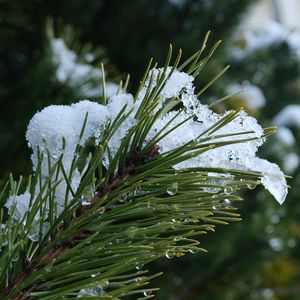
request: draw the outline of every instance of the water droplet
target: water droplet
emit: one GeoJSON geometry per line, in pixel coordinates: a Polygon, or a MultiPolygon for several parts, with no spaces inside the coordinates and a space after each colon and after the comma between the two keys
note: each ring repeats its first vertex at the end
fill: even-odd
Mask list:
{"type": "Polygon", "coordinates": [[[193,254],[197,253],[197,250],[195,249],[189,249],[189,251],[192,255],[193,254]]]}
{"type": "Polygon", "coordinates": [[[36,231],[33,230],[29,232],[28,235],[29,239],[34,242],[39,241],[39,233],[36,231]]]}
{"type": "Polygon", "coordinates": [[[134,281],[139,282],[145,279],[145,277],[138,277],[134,279],[136,280],[134,281]]]}
{"type": "Polygon", "coordinates": [[[177,204],[173,204],[172,207],[174,210],[178,211],[179,210],[179,206],[177,204]]]}
{"type": "Polygon", "coordinates": [[[109,282],[108,280],[104,280],[99,283],[99,287],[102,289],[105,289],[107,286],[108,288],[109,282]]]}
{"type": "Polygon", "coordinates": [[[14,261],[14,262],[19,260],[19,255],[17,254],[12,257],[12,261],[14,261]]]}
{"type": "Polygon", "coordinates": [[[150,201],[146,202],[147,209],[148,208],[155,210],[156,208],[156,203],[150,202],[148,202],[150,201]]]}
{"type": "Polygon", "coordinates": [[[100,214],[104,214],[105,212],[105,207],[99,207],[98,210],[99,215],[100,214]]]}
{"type": "Polygon", "coordinates": [[[114,243],[110,241],[111,242],[109,242],[105,245],[106,247],[104,248],[109,248],[113,246],[114,244],[114,243]]]}
{"type": "Polygon", "coordinates": [[[48,273],[52,271],[52,265],[48,266],[45,268],[46,273],[47,272],[48,273]]]}
{"type": "Polygon", "coordinates": [[[214,210],[217,210],[217,207],[216,206],[212,206],[213,211],[214,210]]]}
{"type": "Polygon", "coordinates": [[[105,293],[101,287],[99,286],[96,287],[81,289],[78,294],[78,298],[82,298],[88,296],[101,296],[105,295],[105,293]]]}
{"type": "Polygon", "coordinates": [[[173,251],[167,251],[165,255],[166,257],[166,258],[170,259],[174,258],[175,254],[173,251]]]}
{"type": "Polygon", "coordinates": [[[181,238],[183,237],[177,236],[176,237],[175,236],[173,240],[175,241],[179,241],[183,239],[181,238]]]}
{"type": "Polygon", "coordinates": [[[251,190],[255,189],[257,185],[258,184],[254,183],[252,184],[247,184],[247,188],[251,190]]]}
{"type": "Polygon", "coordinates": [[[83,195],[79,198],[81,198],[81,205],[84,206],[90,205],[91,204],[90,200],[92,200],[85,195],[83,195]]]}
{"type": "Polygon", "coordinates": [[[118,201],[120,203],[124,203],[125,201],[125,199],[123,198],[119,198],[118,201]]]}
{"type": "Polygon", "coordinates": [[[178,183],[176,182],[172,184],[168,187],[167,192],[170,196],[172,196],[176,195],[176,194],[178,191],[178,183]]]}
{"type": "Polygon", "coordinates": [[[202,188],[205,192],[214,194],[219,192],[220,190],[220,188],[212,187],[204,187],[202,188]]]}
{"type": "Polygon", "coordinates": [[[144,296],[149,296],[153,293],[152,292],[151,290],[148,290],[143,292],[144,296]]]}
{"type": "Polygon", "coordinates": [[[145,265],[141,263],[137,263],[139,264],[136,264],[135,268],[138,270],[141,270],[144,266],[145,265]]]}
{"type": "Polygon", "coordinates": [[[127,234],[129,238],[133,238],[138,234],[139,230],[137,227],[131,226],[133,227],[128,228],[126,231],[127,234]]]}
{"type": "Polygon", "coordinates": [[[224,203],[231,204],[231,200],[229,199],[225,199],[224,201],[226,202],[224,203]]]}
{"type": "Polygon", "coordinates": [[[224,193],[227,195],[229,195],[233,192],[233,188],[228,186],[227,185],[224,189],[224,193]]]}

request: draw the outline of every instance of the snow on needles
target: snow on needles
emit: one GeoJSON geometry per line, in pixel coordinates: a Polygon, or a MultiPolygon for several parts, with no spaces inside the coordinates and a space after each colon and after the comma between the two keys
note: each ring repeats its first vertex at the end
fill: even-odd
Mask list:
{"type": "MultiPolygon", "coordinates": [[[[194,92],[193,77],[185,73],[175,70],[166,83],[159,95],[159,103],[157,108],[151,113],[155,113],[169,101],[182,101],[183,107],[181,111],[172,110],[159,117],[152,127],[145,141],[150,141],[161,129],[163,133],[187,119],[183,124],[158,141],[159,151],[164,153],[183,145],[188,142],[194,141],[205,146],[205,143],[220,143],[226,141],[231,143],[225,146],[216,147],[173,166],[177,169],[182,169],[194,167],[221,168],[232,170],[253,171],[262,173],[261,182],[264,186],[275,198],[279,203],[283,203],[287,194],[287,185],[284,175],[276,164],[267,161],[256,156],[257,149],[264,141],[263,130],[256,120],[244,111],[239,112],[235,118],[225,125],[216,130],[212,131],[216,123],[222,121],[230,112],[218,114],[209,109],[206,105],[201,104],[194,92]]],[[[73,158],[76,157],[76,146],[90,141],[96,145],[101,142],[102,135],[109,122],[114,120],[122,108],[126,107],[125,112],[130,115],[116,131],[108,142],[108,147],[113,158],[123,139],[131,128],[139,123],[135,118],[136,113],[147,93],[147,89],[153,89],[157,83],[157,79],[163,69],[155,69],[150,71],[151,75],[144,87],[137,96],[135,102],[133,96],[129,94],[121,94],[110,97],[107,106],[86,100],[68,106],[62,105],[52,105],[35,114],[28,126],[26,137],[29,146],[33,151],[32,157],[33,169],[37,167],[39,150],[46,158],[42,164],[42,175],[45,180],[49,173],[48,164],[49,158],[52,165],[63,155],[62,161],[66,173],[70,172],[73,158]],[[80,140],[80,134],[86,115],[87,119],[85,130],[80,140]]],[[[63,209],[67,187],[62,174],[58,174],[61,180],[56,193],[58,213],[63,209]]],[[[76,169],[73,173],[71,179],[72,187],[75,193],[84,172],[76,169]]],[[[23,200],[17,196],[14,202],[10,199],[6,206],[10,206],[17,201],[17,210],[26,210],[26,203],[19,203],[23,200]]],[[[102,163],[107,167],[109,163],[107,155],[102,163]]],[[[167,68],[166,75],[170,74],[171,68],[167,68]]]]}
{"type": "MultiPolygon", "coordinates": [[[[97,97],[102,94],[102,87],[100,84],[102,80],[102,71],[90,64],[80,62],[78,57],[76,53],[68,48],[65,43],[63,39],[56,38],[50,41],[52,54],[53,54],[53,61],[56,65],[56,79],[61,83],[66,83],[70,86],[79,90],[80,95],[83,95],[89,97],[97,97]]],[[[118,85],[107,81],[106,86],[106,92],[109,97],[116,94],[118,90],[118,85]]],[[[92,60],[93,55],[89,53],[85,55],[85,59],[88,61],[92,60]]]]}

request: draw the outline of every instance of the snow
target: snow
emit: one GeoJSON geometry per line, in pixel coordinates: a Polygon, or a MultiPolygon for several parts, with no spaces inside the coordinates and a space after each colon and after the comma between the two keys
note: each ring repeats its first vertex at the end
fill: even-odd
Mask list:
{"type": "Polygon", "coordinates": [[[297,31],[292,31],[285,26],[277,22],[272,21],[267,23],[264,27],[257,31],[244,30],[237,39],[237,40],[241,39],[244,45],[243,47],[234,47],[232,50],[232,55],[236,60],[241,60],[250,55],[254,52],[263,49],[268,48],[274,45],[277,45],[281,43],[286,42],[295,54],[300,58],[300,35],[297,31]]]}
{"type": "Polygon", "coordinates": [[[274,124],[276,124],[278,126],[289,126],[293,127],[300,128],[300,105],[294,104],[290,105],[288,105],[283,108],[273,119],[274,124]]]}
{"type": "MultiPolygon", "coordinates": [[[[103,90],[101,85],[102,79],[103,74],[101,69],[97,68],[90,64],[80,62],[78,57],[76,53],[68,48],[65,43],[63,39],[56,38],[51,40],[51,49],[53,56],[53,61],[57,67],[56,72],[56,76],[57,80],[61,83],[65,83],[78,90],[81,95],[89,97],[98,97],[102,95],[103,90]]],[[[116,94],[118,90],[119,86],[111,82],[107,82],[106,87],[106,93],[108,98],[116,94]]],[[[92,62],[94,59],[94,55],[88,52],[85,56],[85,60],[88,62],[92,62]]]]}
{"type": "Polygon", "coordinates": [[[255,157],[254,158],[245,160],[245,164],[250,170],[254,171],[261,172],[263,176],[261,182],[264,186],[274,197],[281,205],[286,198],[288,192],[287,188],[287,184],[284,175],[280,169],[277,165],[266,160],[255,157]]]}
{"type": "Polygon", "coordinates": [[[61,39],[51,39],[51,47],[53,54],[53,59],[57,66],[57,78],[60,82],[64,82],[68,79],[72,85],[81,84],[83,80],[87,77],[97,78],[101,78],[102,76],[101,70],[93,67],[92,65],[80,63],[78,62],[78,58],[75,52],[67,48],[65,42],[61,39]]]}
{"type": "Polygon", "coordinates": [[[242,91],[241,93],[233,97],[236,99],[240,100],[244,103],[245,107],[251,109],[249,110],[255,111],[260,109],[264,107],[266,103],[266,100],[264,95],[260,88],[248,82],[244,82],[241,84],[237,84],[229,85],[225,91],[229,94],[233,94],[242,91]]]}
{"type": "MultiPolygon", "coordinates": [[[[86,100],[84,100],[70,106],[64,105],[52,105],[45,108],[41,111],[35,114],[31,120],[27,128],[26,137],[28,144],[33,150],[32,158],[33,170],[36,170],[38,162],[38,150],[44,157],[41,168],[43,179],[46,179],[49,174],[49,168],[48,161],[49,159],[52,167],[62,155],[62,163],[67,174],[70,173],[72,162],[76,154],[75,151],[78,144],[84,145],[88,140],[92,138],[99,143],[103,131],[108,121],[108,107],[86,100]],[[80,140],[80,134],[87,114],[87,120],[84,132],[80,140]],[[52,157],[48,158],[48,151],[52,157]]],[[[57,209],[58,214],[63,210],[65,203],[65,197],[67,189],[67,184],[61,170],[58,175],[57,179],[62,181],[58,185],[55,192],[56,197],[57,209]]],[[[83,175],[76,168],[71,177],[71,187],[75,193],[83,175]]]]}
{"type": "MultiPolygon", "coordinates": [[[[163,106],[166,102],[172,98],[181,99],[185,95],[194,95],[194,88],[193,84],[194,78],[191,76],[183,72],[179,72],[178,70],[174,70],[171,76],[169,78],[172,68],[168,66],[165,77],[169,77],[160,93],[160,104],[157,106],[156,111],[163,106]]],[[[149,76],[146,82],[144,88],[140,92],[138,97],[137,106],[141,102],[144,97],[146,93],[147,89],[151,88],[152,90],[157,84],[158,76],[162,76],[163,71],[162,67],[158,69],[154,69],[150,70],[149,76]]]]}
{"type": "MultiPolygon", "coordinates": [[[[231,112],[220,114],[215,113],[206,106],[200,103],[194,92],[193,77],[185,73],[175,70],[161,91],[158,106],[153,112],[153,114],[168,101],[181,100],[184,108],[180,111],[170,111],[159,117],[154,124],[145,140],[145,145],[149,141],[169,123],[163,133],[184,121],[187,121],[157,142],[160,153],[165,153],[189,142],[195,142],[204,146],[208,144],[215,145],[220,142],[238,142],[212,149],[181,162],[174,166],[175,169],[183,169],[192,167],[222,168],[232,170],[256,171],[261,173],[261,182],[279,203],[283,203],[287,194],[287,185],[284,175],[277,165],[269,162],[256,156],[257,149],[264,143],[263,130],[254,117],[249,116],[245,111],[241,111],[233,120],[213,132],[211,130],[215,124],[228,116],[231,112]],[[223,136],[228,134],[232,136],[223,136]]],[[[119,94],[110,98],[106,106],[86,100],[70,105],[51,105],[36,113],[29,123],[26,134],[26,138],[29,146],[33,152],[32,156],[33,170],[36,170],[38,161],[38,150],[45,156],[42,165],[42,182],[49,176],[48,158],[52,166],[62,155],[62,161],[66,174],[70,173],[73,159],[77,156],[76,149],[77,144],[83,145],[88,141],[98,145],[101,141],[103,132],[126,105],[125,113],[129,114],[127,118],[114,133],[107,144],[113,158],[120,146],[123,139],[127,136],[130,129],[137,124],[136,113],[150,83],[149,79],[135,101],[132,94],[119,94]],[[86,126],[81,140],[80,134],[86,115],[87,117],[86,126]],[[51,157],[47,158],[48,152],[51,157]]],[[[66,195],[67,185],[61,170],[57,175],[61,181],[55,190],[55,198],[57,206],[57,215],[64,209],[65,199],[70,200],[71,195],[66,195]]],[[[11,207],[14,202],[18,203],[14,218],[21,218],[28,208],[30,193],[26,193],[7,200],[7,207],[11,207]]],[[[77,169],[70,175],[72,190],[76,192],[84,172],[77,169]]],[[[149,71],[153,76],[152,89],[157,83],[157,78],[162,69],[149,71]]],[[[223,174],[219,174],[219,183],[224,184],[230,183],[231,178],[223,174]]],[[[108,154],[105,153],[103,161],[104,166],[109,167],[108,154]]],[[[212,183],[216,176],[211,173],[212,183]]],[[[84,203],[88,202],[87,199],[82,199],[84,203]]],[[[86,166],[90,163],[87,158],[86,166]]],[[[172,70],[168,68],[166,74],[172,70]]]]}
{"type": "Polygon", "coordinates": [[[296,153],[292,152],[290,153],[288,153],[283,156],[283,168],[286,173],[290,175],[291,175],[295,172],[299,165],[299,157],[296,153]]]}
{"type": "Polygon", "coordinates": [[[250,32],[246,35],[247,45],[249,49],[254,50],[260,49],[271,46],[272,44],[276,43],[280,43],[284,41],[288,38],[289,34],[289,30],[285,27],[280,24],[281,23],[273,22],[271,21],[266,24],[266,26],[256,33],[250,32]]]}
{"type": "Polygon", "coordinates": [[[276,131],[275,136],[281,143],[287,146],[293,146],[295,143],[295,138],[291,130],[288,128],[284,126],[280,126],[282,127],[278,127],[276,131]]]}
{"type": "MultiPolygon", "coordinates": [[[[283,203],[287,194],[287,184],[284,175],[277,165],[256,157],[257,148],[264,143],[263,130],[256,120],[248,115],[245,111],[241,111],[236,118],[216,131],[213,135],[205,134],[200,137],[203,138],[210,136],[210,143],[229,141],[239,141],[243,139],[255,139],[246,142],[227,145],[220,148],[210,150],[180,163],[174,167],[178,169],[197,167],[225,168],[230,169],[254,171],[262,173],[262,177],[261,182],[264,186],[274,197],[279,203],[283,203]],[[217,135],[231,134],[236,132],[236,136],[218,138],[217,135]],[[246,134],[238,135],[242,132],[250,132],[246,134]]],[[[169,92],[162,92],[160,102],[163,103],[170,97],[181,99],[184,105],[184,109],[175,120],[169,121],[174,117],[176,113],[171,111],[165,115],[159,120],[154,125],[150,134],[150,139],[169,122],[171,124],[164,130],[166,131],[192,116],[195,116],[177,128],[157,143],[161,153],[165,153],[190,141],[198,140],[200,134],[206,131],[228,114],[228,112],[221,114],[214,113],[205,105],[201,104],[194,94],[194,89],[192,85],[193,79],[190,75],[178,76],[175,71],[176,76],[173,80],[171,76],[169,81],[177,86],[173,93],[169,92]]],[[[169,87],[167,83],[165,87],[169,87]]]]}
{"type": "MultiPolygon", "coordinates": [[[[158,145],[161,153],[167,152],[188,142],[210,137],[210,143],[230,141],[237,142],[244,139],[254,139],[241,143],[232,144],[210,150],[176,165],[175,168],[180,169],[192,167],[213,167],[243,170],[257,171],[263,174],[261,182],[280,204],[284,201],[287,191],[286,181],[278,166],[256,157],[257,149],[264,143],[263,130],[254,117],[249,116],[245,111],[241,111],[236,118],[212,134],[202,134],[223,118],[229,113],[217,114],[204,105],[200,103],[194,93],[193,77],[185,73],[175,70],[161,91],[159,107],[171,99],[179,99],[183,102],[184,108],[174,120],[169,122],[178,112],[170,111],[158,119],[153,126],[146,140],[151,140],[156,133],[162,130],[166,123],[171,122],[165,131],[179,124],[188,118],[191,118],[159,141],[158,145]],[[235,134],[229,137],[220,137],[217,135],[235,134]],[[250,132],[246,134],[240,135],[241,132],[250,132]]],[[[122,108],[126,105],[126,113],[132,112],[111,138],[108,145],[113,157],[116,153],[122,140],[136,123],[134,116],[150,84],[149,78],[135,103],[131,94],[123,94],[112,96],[106,107],[86,100],[70,106],[51,106],[34,116],[28,127],[27,138],[34,151],[38,145],[43,145],[43,139],[46,135],[48,149],[57,156],[63,152],[66,159],[67,171],[74,156],[75,147],[79,141],[80,126],[83,122],[85,114],[89,112],[85,133],[81,143],[85,143],[88,138],[93,137],[98,143],[101,138],[101,133],[109,120],[114,120],[122,108]],[[61,142],[63,135],[67,146],[63,150],[61,142]],[[36,121],[40,125],[35,125],[36,121]]],[[[151,88],[156,87],[158,75],[162,73],[162,69],[155,69],[150,71],[152,78],[151,88]]],[[[106,154],[104,164],[108,166],[108,158],[106,154]]],[[[168,68],[166,74],[170,74],[172,68],[168,68]]],[[[32,163],[36,164],[34,153],[32,163]]]]}
{"type": "Polygon", "coordinates": [[[14,211],[14,218],[17,219],[22,219],[28,210],[31,196],[32,195],[28,192],[26,192],[22,194],[17,196],[10,196],[5,204],[5,206],[9,209],[13,209],[14,205],[15,206],[14,211]]]}

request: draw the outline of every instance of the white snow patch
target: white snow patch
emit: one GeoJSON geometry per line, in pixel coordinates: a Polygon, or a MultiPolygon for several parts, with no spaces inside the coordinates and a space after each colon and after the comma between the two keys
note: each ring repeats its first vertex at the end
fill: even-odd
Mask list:
{"type": "Polygon", "coordinates": [[[252,110],[256,110],[260,109],[264,107],[266,103],[266,100],[264,95],[260,88],[248,82],[243,82],[245,83],[239,84],[229,85],[225,91],[229,94],[233,94],[242,91],[241,93],[234,97],[240,99],[244,104],[245,102],[245,107],[250,109],[252,110]]]}
{"type": "MultiPolygon", "coordinates": [[[[257,148],[264,142],[263,130],[256,120],[243,111],[227,124],[212,133],[211,128],[230,113],[218,114],[209,109],[206,105],[201,104],[194,93],[193,77],[176,69],[161,91],[158,107],[153,114],[168,101],[181,100],[184,106],[181,112],[173,111],[168,112],[161,116],[154,124],[146,138],[145,143],[150,140],[169,123],[163,133],[182,122],[188,120],[164,137],[158,143],[160,153],[164,153],[190,142],[195,142],[199,144],[217,144],[221,142],[236,142],[209,150],[174,166],[177,170],[192,167],[208,167],[252,171],[256,171],[262,174],[261,182],[280,204],[284,202],[287,192],[287,185],[284,175],[277,165],[256,157],[257,148]]],[[[138,122],[135,118],[137,111],[146,92],[146,87],[143,87],[136,102],[131,94],[121,94],[111,97],[106,106],[86,100],[68,106],[64,105],[52,105],[35,114],[28,125],[26,136],[29,145],[33,151],[32,157],[33,169],[36,170],[38,159],[38,150],[46,157],[42,163],[42,180],[46,179],[49,174],[47,154],[50,154],[49,160],[52,166],[63,155],[62,161],[65,171],[69,175],[73,158],[77,155],[76,150],[77,144],[84,145],[89,139],[97,145],[101,142],[103,131],[110,122],[114,120],[126,104],[125,114],[130,114],[107,143],[113,158],[120,147],[122,140],[128,135],[129,130],[138,122]],[[87,119],[85,130],[80,141],[80,133],[86,114],[87,119]]],[[[61,171],[57,176],[61,181],[56,190],[55,194],[58,214],[63,210],[65,203],[65,198],[69,199],[72,195],[66,195],[67,185],[61,171]]],[[[6,206],[10,207],[15,200],[18,204],[15,217],[22,217],[28,208],[30,194],[26,193],[9,199],[6,206]]],[[[74,192],[76,192],[84,172],[80,173],[77,169],[71,175],[71,185],[74,192]]],[[[153,83],[151,88],[155,87],[158,75],[162,70],[150,70],[153,75],[153,83]]],[[[107,167],[109,163],[107,152],[102,163],[107,167]]],[[[67,52],[68,56],[73,57],[72,53],[67,52]]],[[[227,182],[231,178],[223,178],[227,182]]],[[[168,67],[167,74],[172,70],[168,67]]],[[[148,79],[146,86],[150,84],[148,79]]]]}
{"type": "Polygon", "coordinates": [[[283,108],[273,119],[274,124],[276,124],[278,126],[288,126],[300,128],[300,105],[294,104],[291,105],[288,105],[283,108]]]}
{"type": "MultiPolygon", "coordinates": [[[[68,48],[65,43],[63,39],[56,38],[51,40],[51,48],[53,55],[53,62],[57,65],[56,73],[56,77],[59,82],[68,84],[72,87],[79,89],[79,93],[84,96],[89,97],[98,97],[102,95],[103,89],[101,85],[102,81],[102,70],[99,68],[97,68],[90,64],[80,62],[76,53],[68,48]]],[[[108,98],[116,94],[118,90],[118,85],[107,81],[106,86],[106,93],[108,98]]],[[[94,55],[89,53],[85,55],[86,62],[93,61],[94,55]]]]}
{"type": "Polygon", "coordinates": [[[14,218],[17,220],[21,220],[24,216],[28,210],[31,196],[32,195],[28,192],[26,192],[22,194],[17,196],[10,196],[5,204],[5,206],[9,209],[13,209],[14,205],[15,206],[14,211],[14,218]]]}
{"type": "Polygon", "coordinates": [[[295,138],[293,134],[290,129],[284,126],[280,126],[282,127],[278,127],[276,131],[275,136],[280,142],[287,146],[293,146],[295,143],[295,138]]]}
{"type": "Polygon", "coordinates": [[[263,177],[262,177],[261,181],[264,186],[274,197],[281,205],[286,198],[288,192],[287,188],[287,184],[283,173],[277,165],[266,160],[255,157],[251,159],[245,160],[246,164],[250,170],[255,171],[262,173],[263,177]]]}
{"type": "Polygon", "coordinates": [[[256,51],[270,47],[274,45],[277,45],[283,42],[286,42],[293,52],[300,58],[300,36],[299,32],[290,30],[289,28],[277,22],[271,21],[266,24],[265,27],[257,31],[243,30],[238,34],[241,35],[237,37],[237,40],[242,40],[245,47],[234,47],[232,50],[232,57],[238,60],[241,60],[256,51]]]}
{"type": "Polygon", "coordinates": [[[299,157],[296,153],[292,152],[291,153],[285,154],[283,157],[283,168],[286,173],[290,175],[291,175],[295,172],[299,165],[299,157]]]}

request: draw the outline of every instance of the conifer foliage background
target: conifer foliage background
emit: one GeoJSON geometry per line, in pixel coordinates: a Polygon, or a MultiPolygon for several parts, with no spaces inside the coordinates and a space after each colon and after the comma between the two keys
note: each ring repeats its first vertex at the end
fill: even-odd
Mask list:
{"type": "MultiPolygon", "coordinates": [[[[232,69],[201,98],[203,102],[209,102],[211,95],[221,96],[229,83],[235,83],[237,78],[250,81],[261,88],[267,99],[267,104],[258,116],[267,127],[271,124],[271,119],[289,102],[299,103],[300,97],[298,84],[299,62],[290,52],[288,45],[284,42],[255,53],[239,62],[232,61],[230,54],[233,33],[247,9],[254,1],[189,0],[185,1],[109,1],[19,1],[0,0],[0,96],[1,101],[0,132],[1,143],[0,154],[0,166],[1,180],[10,172],[29,173],[29,154],[24,139],[25,126],[36,111],[49,104],[73,102],[80,98],[75,89],[57,83],[55,79],[55,69],[48,56],[49,40],[47,33],[47,21],[52,18],[56,32],[66,25],[72,25],[79,45],[93,44],[93,49],[106,49],[101,58],[105,58],[108,74],[112,81],[118,82],[120,72],[134,75],[128,90],[133,90],[138,84],[149,58],[153,56],[162,63],[166,53],[167,45],[171,42],[175,48],[183,47],[186,58],[199,47],[206,32],[212,29],[212,42],[222,38],[224,44],[223,51],[216,51],[214,61],[206,70],[205,77],[198,78],[199,85],[206,83],[209,78],[226,63],[231,63],[232,69]],[[257,72],[263,73],[262,79],[257,81],[257,72]]],[[[299,218],[300,206],[297,200],[299,189],[294,188],[284,207],[280,207],[262,190],[247,192],[248,200],[238,205],[244,220],[228,227],[218,227],[218,234],[200,238],[208,252],[204,255],[190,255],[185,258],[163,259],[150,266],[153,272],[162,270],[166,273],[152,285],[162,287],[156,299],[226,299],[251,299],[293,300],[299,298],[299,247],[300,229],[299,218]],[[281,247],[274,250],[269,244],[276,239],[281,242],[281,247]]],[[[263,150],[266,157],[270,156],[277,161],[282,157],[273,151],[275,141],[271,140],[263,150]]],[[[296,170],[290,185],[298,187],[300,180],[296,170]]],[[[293,128],[294,136],[299,137],[299,129],[293,128]]],[[[299,143],[292,149],[299,154],[299,143]]]]}

